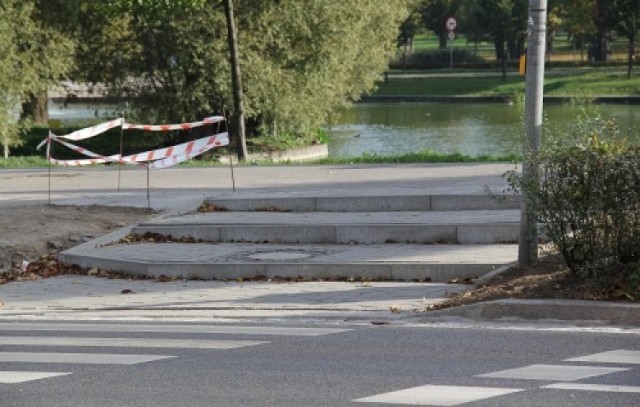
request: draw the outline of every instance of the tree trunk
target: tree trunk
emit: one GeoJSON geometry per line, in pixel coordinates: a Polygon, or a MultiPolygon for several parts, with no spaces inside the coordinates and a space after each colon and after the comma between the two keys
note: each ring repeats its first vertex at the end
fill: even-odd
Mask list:
{"type": "Polygon", "coordinates": [[[48,107],[48,98],[47,91],[45,90],[34,95],[30,95],[27,101],[22,106],[22,117],[31,119],[33,123],[47,126],[49,122],[48,107]]]}
{"type": "Polygon", "coordinates": [[[496,58],[496,60],[501,61],[503,57],[504,51],[504,46],[502,38],[495,38],[494,41],[494,46],[496,58]]]}
{"type": "Polygon", "coordinates": [[[608,53],[609,44],[608,43],[607,34],[600,31],[592,43],[591,50],[591,56],[592,62],[608,62],[609,58],[608,53]]]}
{"type": "Polygon", "coordinates": [[[236,144],[238,159],[243,161],[247,156],[247,152],[244,117],[243,94],[241,80],[241,74],[238,59],[236,31],[233,13],[233,7],[232,0],[224,0],[225,15],[227,24],[228,40],[228,44],[230,52],[230,61],[232,78],[234,107],[234,128],[236,136],[236,144]]]}
{"type": "Polygon", "coordinates": [[[448,32],[446,31],[441,31],[438,36],[439,38],[439,48],[441,49],[445,49],[447,48],[448,36],[448,32]]]}
{"type": "Polygon", "coordinates": [[[636,36],[632,35],[629,40],[629,49],[628,62],[627,79],[631,79],[631,74],[635,55],[635,42],[636,36]]]}
{"type": "Polygon", "coordinates": [[[502,51],[502,58],[501,62],[502,72],[502,80],[505,81],[507,80],[507,65],[509,56],[508,41],[506,41],[507,36],[506,33],[505,33],[500,44],[500,47],[502,51]]]}

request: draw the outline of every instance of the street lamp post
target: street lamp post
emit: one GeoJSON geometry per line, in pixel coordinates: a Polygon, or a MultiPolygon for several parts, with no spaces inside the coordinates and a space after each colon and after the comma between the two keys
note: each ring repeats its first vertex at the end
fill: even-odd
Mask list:
{"type": "MultiPolygon", "coordinates": [[[[526,64],[525,111],[524,121],[525,133],[523,148],[523,154],[536,154],[539,150],[541,144],[544,72],[544,62],[546,39],[547,0],[529,0],[528,38],[526,64]]],[[[519,240],[519,252],[518,259],[520,264],[527,266],[533,264],[538,259],[538,228],[527,191],[522,190],[521,221],[519,240]]],[[[525,158],[522,170],[522,179],[533,179],[539,176],[539,167],[529,164],[525,158]]]]}

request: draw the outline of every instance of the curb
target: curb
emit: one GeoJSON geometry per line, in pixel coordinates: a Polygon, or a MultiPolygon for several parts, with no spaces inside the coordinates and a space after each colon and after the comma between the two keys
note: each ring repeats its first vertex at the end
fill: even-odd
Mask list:
{"type": "Polygon", "coordinates": [[[512,270],[518,265],[518,261],[512,262],[499,267],[494,270],[479,277],[473,280],[474,287],[480,287],[484,285],[495,278],[512,270]]]}
{"type": "Polygon", "coordinates": [[[640,327],[640,304],[608,302],[600,302],[580,300],[540,300],[518,299],[505,299],[461,306],[459,307],[429,312],[420,317],[421,322],[427,322],[448,317],[459,317],[477,321],[488,321],[525,320],[529,321],[568,322],[579,325],[583,324],[594,325],[612,325],[630,327],[640,327]]]}

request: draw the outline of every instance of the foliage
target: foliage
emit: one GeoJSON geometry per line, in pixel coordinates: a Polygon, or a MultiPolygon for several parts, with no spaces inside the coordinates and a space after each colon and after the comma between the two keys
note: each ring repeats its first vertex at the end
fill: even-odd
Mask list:
{"type": "Polygon", "coordinates": [[[404,163],[450,163],[454,162],[463,163],[486,162],[514,162],[520,159],[520,155],[494,156],[483,155],[477,156],[470,156],[459,153],[440,153],[430,150],[412,153],[393,155],[365,154],[358,157],[350,157],[328,158],[317,161],[317,163],[324,164],[381,164],[404,163]]]}
{"type": "Polygon", "coordinates": [[[593,35],[596,31],[596,27],[593,18],[593,11],[595,8],[595,0],[560,0],[551,8],[551,12],[559,17],[562,21],[566,29],[573,37],[574,43],[581,47],[584,43],[588,36],[593,35]]]}
{"type": "Polygon", "coordinates": [[[321,129],[317,129],[316,131],[304,136],[299,136],[289,133],[282,133],[274,135],[255,137],[250,140],[247,144],[250,152],[279,151],[284,151],[290,149],[311,146],[309,145],[328,144],[328,136],[325,131],[321,129]]]}
{"type": "MultiPolygon", "coordinates": [[[[272,134],[288,133],[303,135],[330,121],[339,109],[358,99],[362,93],[373,90],[376,81],[396,48],[396,39],[401,21],[406,17],[406,0],[382,2],[371,0],[259,1],[239,0],[234,3],[248,128],[255,134],[272,134]]],[[[232,106],[226,26],[222,9],[214,2],[201,7],[173,8],[169,13],[143,7],[109,18],[99,16],[101,8],[97,1],[86,11],[99,21],[85,28],[86,44],[81,48],[80,59],[86,80],[106,83],[112,95],[135,99],[135,113],[140,119],[180,121],[190,120],[213,113],[232,113],[232,106]]]]}
{"type": "Polygon", "coordinates": [[[22,101],[31,94],[39,92],[56,83],[67,69],[72,48],[70,42],[57,31],[43,26],[37,20],[34,0],[4,0],[0,6],[0,65],[0,139],[4,147],[5,158],[9,155],[9,148],[21,144],[20,133],[16,118],[20,113],[22,101]]]}
{"type": "Polygon", "coordinates": [[[484,62],[484,59],[465,49],[458,48],[454,48],[451,50],[438,50],[434,52],[415,52],[405,57],[403,62],[409,65],[413,64],[422,65],[440,65],[449,66],[452,57],[455,64],[459,64],[480,63],[484,62]]]}
{"type": "Polygon", "coordinates": [[[617,22],[617,27],[618,31],[629,39],[628,68],[628,79],[631,79],[631,73],[635,56],[635,46],[640,26],[640,0],[616,0],[615,3],[614,17],[617,22]]]}
{"type": "Polygon", "coordinates": [[[460,0],[423,0],[422,11],[422,20],[426,28],[434,32],[439,37],[439,46],[442,50],[446,47],[448,30],[446,26],[447,18],[455,16],[460,4],[460,0]]]}
{"type": "Polygon", "coordinates": [[[413,51],[413,41],[416,34],[422,31],[422,17],[420,7],[420,0],[408,0],[408,7],[409,13],[407,18],[402,22],[397,40],[398,47],[405,47],[405,51],[413,51]]]}
{"type": "MultiPolygon", "coordinates": [[[[515,59],[524,49],[526,38],[526,23],[528,15],[528,0],[422,0],[421,14],[424,25],[438,37],[440,49],[446,46],[446,30],[443,22],[449,17],[454,16],[458,23],[455,33],[463,35],[470,42],[490,41],[494,43],[496,59],[501,60],[505,57],[515,59]],[[506,43],[508,52],[504,53],[506,43]]],[[[549,0],[547,10],[547,49],[552,52],[554,41],[559,33],[567,33],[576,48],[583,49],[588,43],[590,60],[594,62],[608,62],[609,44],[612,40],[614,31],[634,42],[638,31],[637,23],[640,6],[637,0],[549,0]]],[[[402,28],[411,28],[411,24],[402,28]]]]}
{"type": "Polygon", "coordinates": [[[547,236],[558,248],[572,272],[584,278],[611,278],[606,271],[621,265],[640,264],[640,145],[632,145],[622,138],[614,121],[596,118],[580,120],[575,136],[562,140],[549,139],[537,154],[530,153],[525,155],[525,164],[539,168],[539,175],[527,179],[514,172],[509,173],[509,180],[513,188],[520,188],[530,194],[532,210],[547,236]]]}
{"type": "Polygon", "coordinates": [[[48,161],[46,158],[38,156],[13,156],[6,159],[0,159],[0,168],[42,168],[48,166],[48,161]]]}

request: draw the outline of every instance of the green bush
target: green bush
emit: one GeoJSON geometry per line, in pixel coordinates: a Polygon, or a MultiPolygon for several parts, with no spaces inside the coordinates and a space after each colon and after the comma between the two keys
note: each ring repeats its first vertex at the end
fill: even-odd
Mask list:
{"type": "Polygon", "coordinates": [[[465,63],[466,64],[477,64],[486,62],[483,58],[465,49],[459,48],[455,48],[452,50],[446,49],[442,49],[426,51],[419,51],[399,57],[393,64],[400,66],[404,64],[411,65],[448,65],[452,56],[455,64],[465,63]]]}
{"type": "Polygon", "coordinates": [[[538,175],[524,178],[515,172],[511,173],[509,179],[512,186],[527,191],[531,199],[530,207],[547,236],[557,247],[572,272],[583,278],[599,278],[616,279],[610,273],[627,272],[640,265],[640,145],[629,144],[620,134],[615,121],[597,118],[580,121],[575,136],[559,140],[548,140],[537,154],[525,154],[525,163],[539,168],[538,175]]]}

